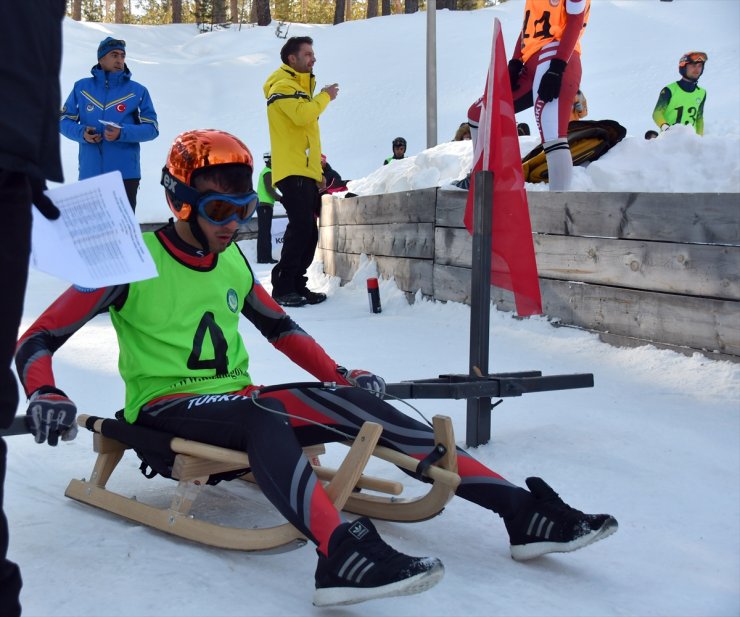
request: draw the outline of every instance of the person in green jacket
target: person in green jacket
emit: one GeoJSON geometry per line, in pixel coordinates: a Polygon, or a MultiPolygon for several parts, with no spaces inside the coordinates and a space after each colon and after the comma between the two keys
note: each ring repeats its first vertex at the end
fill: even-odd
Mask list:
{"type": "Polygon", "coordinates": [[[391,162],[395,160],[399,160],[405,158],[405,154],[407,146],[406,138],[401,137],[396,137],[392,143],[393,155],[389,157],[384,160],[384,166],[391,162]]]}
{"type": "Polygon", "coordinates": [[[698,86],[698,81],[703,72],[705,64],[708,58],[705,52],[688,52],[681,57],[679,64],[679,72],[682,77],[679,81],[671,83],[662,89],[653,112],[653,118],[658,127],[663,131],[676,124],[692,125],[698,135],[703,135],[704,129],[704,107],[706,99],[706,90],[698,86]]]}
{"type": "Polygon", "coordinates": [[[272,247],[271,228],[274,203],[280,200],[280,195],[272,185],[272,169],[271,152],[266,152],[263,156],[265,166],[259,175],[257,192],[259,200],[259,204],[257,208],[258,229],[257,246],[257,262],[261,264],[274,264],[279,262],[272,258],[272,247]]]}

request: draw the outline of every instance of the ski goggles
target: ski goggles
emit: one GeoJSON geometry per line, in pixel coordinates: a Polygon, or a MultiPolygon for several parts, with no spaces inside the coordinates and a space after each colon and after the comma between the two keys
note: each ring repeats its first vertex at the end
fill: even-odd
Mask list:
{"type": "Polygon", "coordinates": [[[181,202],[192,205],[194,210],[207,221],[216,225],[225,225],[235,220],[240,223],[248,221],[255,212],[259,201],[257,193],[253,190],[240,194],[226,194],[215,191],[199,192],[170,175],[165,166],[162,171],[161,183],[169,194],[181,202]]]}
{"type": "Polygon", "coordinates": [[[196,204],[198,215],[211,223],[217,225],[225,225],[233,221],[244,223],[254,215],[258,202],[258,196],[255,191],[236,195],[213,192],[201,193],[196,204]]]}
{"type": "Polygon", "coordinates": [[[703,64],[707,62],[708,58],[707,54],[703,52],[691,52],[686,54],[681,58],[680,62],[680,66],[683,66],[687,64],[696,64],[701,63],[703,64]]]}

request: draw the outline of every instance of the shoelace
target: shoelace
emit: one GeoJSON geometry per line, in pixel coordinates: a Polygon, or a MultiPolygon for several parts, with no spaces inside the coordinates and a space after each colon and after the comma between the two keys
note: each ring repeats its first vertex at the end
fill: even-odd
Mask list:
{"type": "Polygon", "coordinates": [[[562,500],[556,492],[552,488],[548,486],[546,490],[538,496],[539,505],[544,505],[546,509],[561,516],[558,517],[569,521],[576,522],[586,517],[585,513],[570,506],[562,500]]]}
{"type": "Polygon", "coordinates": [[[367,558],[376,564],[381,564],[384,571],[392,571],[394,567],[405,568],[410,564],[409,560],[415,559],[398,551],[383,541],[379,535],[374,534],[372,538],[367,538],[361,545],[360,553],[367,558]]]}

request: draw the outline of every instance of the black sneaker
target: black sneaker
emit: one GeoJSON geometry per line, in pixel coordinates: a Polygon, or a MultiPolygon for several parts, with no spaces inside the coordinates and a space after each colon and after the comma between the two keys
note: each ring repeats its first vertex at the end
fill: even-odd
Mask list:
{"type": "Polygon", "coordinates": [[[268,259],[270,260],[258,260],[257,263],[260,264],[274,264],[278,263],[278,260],[272,259],[268,259]]]}
{"type": "Polygon", "coordinates": [[[333,532],[329,544],[329,557],[320,554],[315,576],[316,586],[313,602],[315,606],[347,605],[380,598],[415,594],[428,590],[440,581],[444,574],[444,567],[440,559],[410,557],[395,550],[382,540],[371,521],[365,516],[351,523],[343,523],[333,532]]]}
{"type": "Polygon", "coordinates": [[[295,292],[291,292],[286,294],[281,295],[273,296],[273,298],[279,305],[289,307],[300,307],[306,305],[308,301],[306,297],[301,294],[295,292]]]}
{"type": "Polygon", "coordinates": [[[554,552],[571,552],[607,537],[617,530],[618,524],[615,518],[606,514],[586,514],[567,505],[550,486],[539,477],[526,478],[526,483],[534,499],[532,505],[505,523],[510,537],[512,558],[518,561],[524,561],[554,552]]]}
{"type": "Polygon", "coordinates": [[[315,292],[311,291],[306,288],[299,293],[304,296],[307,300],[307,304],[313,305],[318,304],[324,302],[327,298],[326,294],[319,292],[315,292]]]}

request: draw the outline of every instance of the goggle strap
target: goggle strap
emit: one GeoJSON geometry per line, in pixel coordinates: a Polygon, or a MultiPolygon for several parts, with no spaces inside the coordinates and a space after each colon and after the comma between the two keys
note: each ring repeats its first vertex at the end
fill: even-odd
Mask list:
{"type": "Polygon", "coordinates": [[[195,207],[201,194],[197,190],[185,184],[178,179],[173,177],[164,166],[162,173],[161,183],[170,194],[180,201],[195,207]]]}

